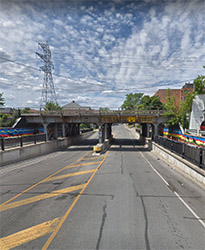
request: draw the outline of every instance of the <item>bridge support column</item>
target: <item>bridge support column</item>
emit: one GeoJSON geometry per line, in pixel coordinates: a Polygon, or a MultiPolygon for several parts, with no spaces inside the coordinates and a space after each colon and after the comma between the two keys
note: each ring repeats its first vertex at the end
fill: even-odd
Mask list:
{"type": "Polygon", "coordinates": [[[147,127],[147,131],[146,135],[147,133],[146,137],[151,137],[150,132],[150,126],[151,128],[150,124],[147,123],[146,125],[147,127]]]}
{"type": "Polygon", "coordinates": [[[67,136],[65,134],[65,123],[63,123],[62,126],[62,137],[63,137],[67,136]]]}
{"type": "Polygon", "coordinates": [[[99,132],[98,133],[99,143],[103,143],[104,141],[104,129],[102,125],[99,125],[99,132]]]}
{"type": "Polygon", "coordinates": [[[57,139],[58,137],[58,124],[54,124],[54,139],[57,139]]]}
{"type": "Polygon", "coordinates": [[[80,124],[76,124],[76,134],[79,135],[80,135],[80,124]]]}
{"type": "Polygon", "coordinates": [[[154,131],[152,133],[152,138],[153,140],[155,136],[158,135],[158,126],[159,124],[154,123],[153,125],[153,129],[154,131]]]}
{"type": "Polygon", "coordinates": [[[47,123],[43,123],[44,131],[44,132],[46,136],[46,141],[48,141],[48,132],[47,128],[48,124],[47,123]]]}
{"type": "Polygon", "coordinates": [[[142,128],[142,134],[145,138],[146,137],[149,135],[147,133],[148,127],[146,123],[143,123],[141,124],[142,128]]]}
{"type": "Polygon", "coordinates": [[[111,139],[112,137],[112,124],[105,124],[105,139],[111,139]]]}
{"type": "Polygon", "coordinates": [[[104,124],[104,138],[105,140],[108,139],[108,124],[104,124]]]}
{"type": "Polygon", "coordinates": [[[111,139],[112,137],[112,124],[108,124],[108,139],[111,139]]]}

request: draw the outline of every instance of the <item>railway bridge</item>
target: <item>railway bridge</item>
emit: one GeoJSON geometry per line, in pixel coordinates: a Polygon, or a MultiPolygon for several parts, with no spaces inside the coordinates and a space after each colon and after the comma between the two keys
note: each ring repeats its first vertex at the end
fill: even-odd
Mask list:
{"type": "Polygon", "coordinates": [[[56,138],[60,135],[64,137],[69,136],[74,136],[80,134],[80,124],[83,123],[92,124],[96,124],[99,128],[99,142],[103,142],[106,138],[107,139],[111,138],[112,134],[112,124],[121,123],[139,123],[142,127],[142,135],[147,136],[151,127],[154,135],[160,134],[163,124],[165,120],[163,116],[163,111],[153,110],[147,111],[125,110],[113,110],[105,111],[89,109],[86,110],[82,109],[77,109],[73,110],[49,111],[41,111],[37,113],[22,114],[22,118],[26,121],[27,124],[37,124],[41,126],[43,125],[45,133],[48,139],[49,130],[53,129],[53,133],[56,138]]]}

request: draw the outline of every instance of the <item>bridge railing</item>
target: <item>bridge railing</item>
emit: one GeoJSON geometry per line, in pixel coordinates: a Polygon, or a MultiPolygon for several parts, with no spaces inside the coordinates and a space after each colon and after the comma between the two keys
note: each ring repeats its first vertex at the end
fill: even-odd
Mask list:
{"type": "Polygon", "coordinates": [[[154,142],[175,153],[183,158],[200,167],[201,168],[205,168],[205,148],[194,146],[180,142],[171,140],[172,139],[165,138],[161,136],[155,136],[154,141],[154,142]]]}
{"type": "Polygon", "coordinates": [[[12,137],[3,137],[5,138],[1,137],[0,139],[1,145],[1,149],[3,152],[6,148],[7,149],[15,147],[22,147],[28,144],[35,144],[41,142],[46,141],[46,135],[44,134],[41,134],[37,135],[22,136],[12,137]]]}
{"type": "MultiPolygon", "coordinates": [[[[69,110],[63,110],[55,111],[51,110],[45,111],[41,111],[39,114],[43,116],[45,115],[58,116],[62,116],[66,115],[70,116],[89,115],[98,115],[96,116],[105,115],[134,115],[132,116],[141,115],[150,115],[159,116],[163,114],[164,112],[165,111],[155,110],[119,110],[121,109],[115,110],[106,110],[82,109],[71,109],[69,110]]],[[[36,113],[35,115],[37,115],[36,113]]]]}

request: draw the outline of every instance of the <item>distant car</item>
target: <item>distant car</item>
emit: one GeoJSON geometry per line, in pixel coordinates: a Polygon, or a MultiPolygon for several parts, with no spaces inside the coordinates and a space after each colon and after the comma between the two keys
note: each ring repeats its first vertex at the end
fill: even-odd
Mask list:
{"type": "Polygon", "coordinates": [[[205,131],[205,121],[203,121],[200,127],[200,131],[201,130],[205,131]]]}

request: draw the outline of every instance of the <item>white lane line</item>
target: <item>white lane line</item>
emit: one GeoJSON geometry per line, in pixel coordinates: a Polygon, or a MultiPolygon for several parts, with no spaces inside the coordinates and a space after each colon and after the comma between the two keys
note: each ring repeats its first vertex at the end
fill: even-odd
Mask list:
{"type": "Polygon", "coordinates": [[[195,217],[202,225],[205,229],[205,224],[200,218],[190,207],[180,196],[175,190],[174,193],[181,201],[188,209],[195,217]]]}
{"type": "MultiPolygon", "coordinates": [[[[182,198],[177,192],[173,191],[173,192],[178,198],[186,207],[193,215],[201,224],[205,229],[205,224],[200,218],[192,209],[182,198]]],[[[140,153],[141,155],[149,165],[165,183],[168,187],[169,185],[169,184],[162,176],[153,166],[145,157],[140,151],[140,153]]]]}
{"type": "Polygon", "coordinates": [[[162,176],[152,165],[145,157],[141,152],[140,153],[145,160],[149,165],[156,173],[165,183],[168,187],[169,185],[169,184],[162,176]]]}

